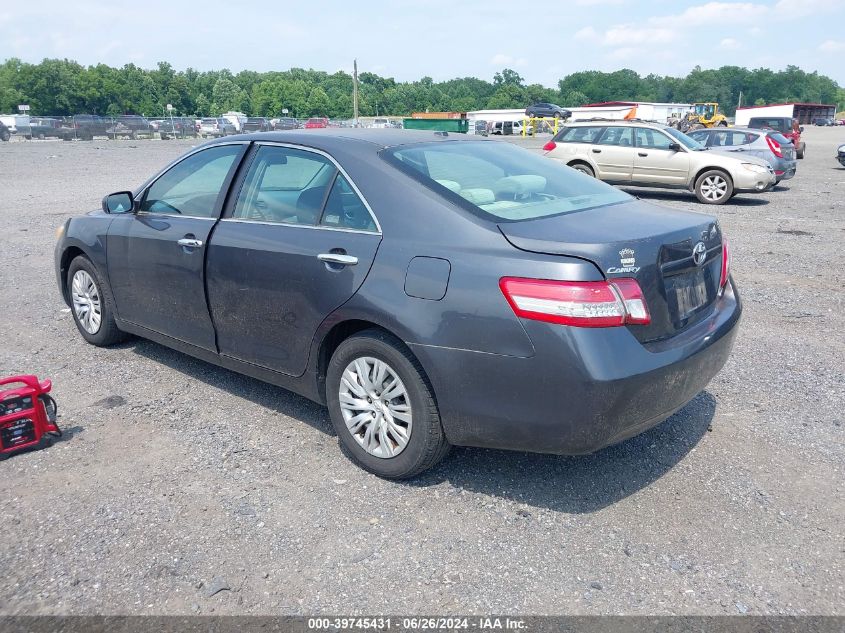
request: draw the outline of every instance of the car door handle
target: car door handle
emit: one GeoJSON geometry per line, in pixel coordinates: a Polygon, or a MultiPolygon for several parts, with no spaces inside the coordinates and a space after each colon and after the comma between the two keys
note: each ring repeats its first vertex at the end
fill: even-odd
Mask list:
{"type": "Polygon", "coordinates": [[[201,240],[194,239],[190,238],[182,238],[177,241],[177,244],[184,247],[193,248],[197,248],[202,247],[203,243],[201,240]]]}
{"type": "Polygon", "coordinates": [[[595,148],[591,150],[593,153],[601,153],[602,150],[600,149],[595,149],[595,148]]]}
{"type": "Polygon", "coordinates": [[[648,155],[648,153],[644,152],[639,152],[638,155],[640,157],[647,157],[648,155]]]}
{"type": "Polygon", "coordinates": [[[358,257],[336,253],[323,253],[317,255],[317,258],[324,263],[335,264],[346,266],[356,265],[358,262],[358,257]]]}

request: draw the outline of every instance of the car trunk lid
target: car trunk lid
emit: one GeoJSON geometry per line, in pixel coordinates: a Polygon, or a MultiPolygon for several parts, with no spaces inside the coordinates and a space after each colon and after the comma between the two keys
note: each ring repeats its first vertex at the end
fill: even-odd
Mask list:
{"type": "Polygon", "coordinates": [[[500,231],[513,246],[523,251],[582,258],[595,264],[607,279],[622,278],[636,278],[644,294],[651,316],[651,324],[627,326],[642,343],[673,337],[709,314],[718,295],[722,263],[722,234],[714,217],[701,214],[673,210],[637,201],[544,218],[498,224],[500,231]],[[693,251],[697,246],[699,251],[703,249],[703,259],[698,263],[693,251]]]}

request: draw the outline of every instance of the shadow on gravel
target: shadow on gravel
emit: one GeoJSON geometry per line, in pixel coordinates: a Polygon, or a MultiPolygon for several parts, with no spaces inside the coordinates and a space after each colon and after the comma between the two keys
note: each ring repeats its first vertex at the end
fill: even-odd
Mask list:
{"type": "MultiPolygon", "coordinates": [[[[644,191],[639,189],[632,189],[620,187],[625,192],[640,199],[648,201],[666,201],[689,202],[699,204],[704,210],[711,205],[700,204],[693,193],[681,190],[644,191]]],[[[769,200],[760,196],[765,194],[736,194],[738,195],[730,200],[727,205],[744,207],[745,206],[754,206],[769,205],[769,200]]]]}
{"type": "Polygon", "coordinates": [[[43,436],[38,444],[10,453],[0,455],[0,461],[9,459],[30,453],[49,449],[52,445],[70,441],[73,437],[85,431],[84,427],[78,426],[64,428],[60,426],[62,432],[62,436],[56,436],[51,434],[47,434],[43,436]]]}
{"type": "Polygon", "coordinates": [[[436,469],[407,484],[413,486],[424,487],[447,481],[457,488],[504,498],[529,506],[574,514],[596,512],[623,499],[656,481],[679,462],[694,448],[711,424],[716,408],[716,399],[706,390],[665,422],[645,433],[590,455],[569,457],[477,449],[458,448],[436,469]]]}
{"type": "Polygon", "coordinates": [[[132,349],[135,353],[167,366],[192,378],[281,414],[286,415],[308,424],[315,429],[328,435],[335,435],[334,430],[325,408],[305,398],[284,389],[203,361],[147,340],[137,338],[124,343],[125,347],[132,349]]]}
{"type": "MultiPolygon", "coordinates": [[[[457,488],[509,499],[529,506],[567,513],[591,513],[617,502],[654,482],[676,465],[699,441],[710,425],[716,410],[716,399],[705,391],[661,425],[622,443],[585,456],[561,456],[457,447],[445,461],[433,470],[403,484],[414,487],[425,488],[445,481],[457,488]]],[[[124,345],[140,355],[217,388],[303,422],[328,435],[335,435],[326,408],[291,392],[213,365],[144,339],[134,339],[124,345]]]]}

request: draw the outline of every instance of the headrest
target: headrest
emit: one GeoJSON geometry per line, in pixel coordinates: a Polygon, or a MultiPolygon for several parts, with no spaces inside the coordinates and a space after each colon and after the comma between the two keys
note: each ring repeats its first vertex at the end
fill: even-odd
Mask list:
{"type": "Polygon", "coordinates": [[[517,195],[544,192],[547,181],[545,177],[537,175],[518,175],[505,177],[497,181],[496,186],[496,192],[502,194],[517,195]]]}

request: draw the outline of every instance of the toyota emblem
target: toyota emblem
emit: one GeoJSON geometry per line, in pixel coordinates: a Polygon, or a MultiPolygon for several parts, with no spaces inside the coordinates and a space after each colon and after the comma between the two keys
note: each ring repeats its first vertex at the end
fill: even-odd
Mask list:
{"type": "Polygon", "coordinates": [[[706,260],[707,254],[707,248],[703,242],[698,242],[694,247],[692,253],[693,261],[696,266],[702,266],[706,260]]]}

